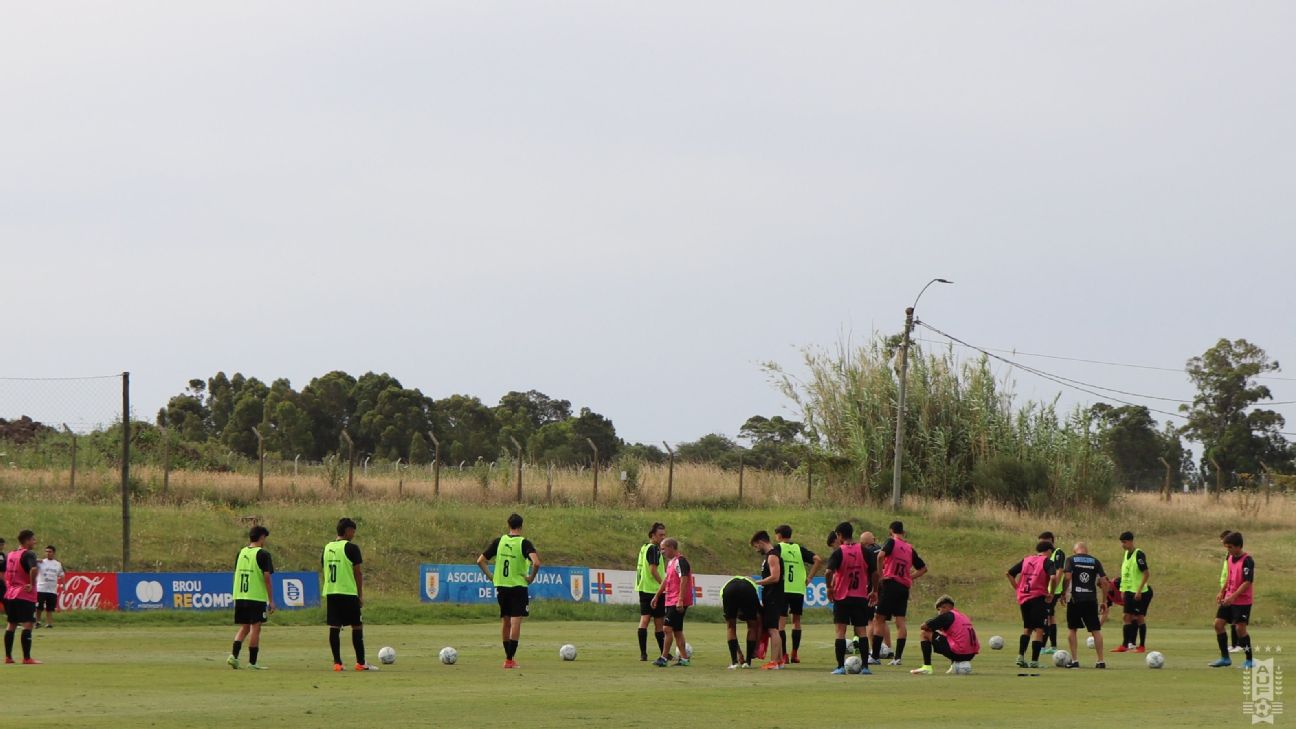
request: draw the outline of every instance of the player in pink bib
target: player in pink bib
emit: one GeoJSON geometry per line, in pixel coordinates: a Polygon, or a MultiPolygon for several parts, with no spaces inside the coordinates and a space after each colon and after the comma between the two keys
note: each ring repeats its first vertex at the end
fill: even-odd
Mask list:
{"type": "Polygon", "coordinates": [[[1245,660],[1243,667],[1248,669],[1253,667],[1252,643],[1249,634],[1249,619],[1253,602],[1253,583],[1255,566],[1253,558],[1243,550],[1243,535],[1239,532],[1231,532],[1222,539],[1228,550],[1226,579],[1217,596],[1219,606],[1214,626],[1221,657],[1208,665],[1212,667],[1222,667],[1231,665],[1228,650],[1228,636],[1224,628],[1231,623],[1236,629],[1238,642],[1245,652],[1245,660]]]}
{"type": "Polygon", "coordinates": [[[21,644],[23,655],[23,664],[37,664],[41,662],[31,658],[32,638],[37,600],[36,582],[38,573],[38,559],[32,548],[36,540],[32,530],[22,530],[18,535],[19,548],[6,555],[4,571],[5,589],[5,608],[7,616],[7,626],[4,638],[5,656],[4,663],[15,664],[12,654],[16,630],[21,625],[21,644]]]}
{"type": "Polygon", "coordinates": [[[951,660],[950,672],[967,673],[971,670],[970,661],[979,653],[980,645],[970,618],[955,609],[955,601],[948,595],[942,595],[935,604],[938,615],[926,621],[921,628],[923,666],[910,672],[914,675],[931,675],[933,671],[931,661],[933,651],[951,660]]]}
{"type": "Polygon", "coordinates": [[[1025,557],[1009,569],[1006,575],[1016,594],[1022,615],[1023,629],[1019,644],[1018,667],[1038,667],[1039,656],[1044,644],[1044,634],[1047,623],[1047,606],[1053,599],[1057,580],[1056,567],[1050,557],[1054,545],[1046,541],[1040,541],[1036,546],[1036,553],[1025,557]],[[1025,654],[1028,644],[1032,651],[1031,662],[1027,663],[1025,654]]]}

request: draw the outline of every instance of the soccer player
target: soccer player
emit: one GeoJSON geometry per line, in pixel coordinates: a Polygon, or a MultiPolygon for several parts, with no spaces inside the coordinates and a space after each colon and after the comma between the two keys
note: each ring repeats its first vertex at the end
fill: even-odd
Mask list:
{"type": "Polygon", "coordinates": [[[15,664],[12,654],[15,632],[18,626],[22,625],[21,644],[23,655],[22,663],[28,666],[42,663],[31,657],[32,633],[34,627],[37,598],[36,584],[38,575],[37,557],[32,548],[36,540],[33,530],[24,529],[17,536],[19,548],[8,553],[5,559],[5,605],[7,617],[7,626],[4,638],[5,664],[15,664]]]}
{"type": "MultiPolygon", "coordinates": [[[[881,546],[877,542],[876,536],[870,531],[865,530],[860,535],[859,542],[865,551],[873,555],[875,563],[880,559],[881,546]]],[[[880,660],[874,657],[871,652],[872,639],[877,623],[871,619],[866,631],[867,640],[864,641],[865,649],[863,653],[867,664],[875,665],[880,664],[880,660]]],[[[884,622],[881,626],[882,643],[890,652],[891,639],[889,626],[884,622]]],[[[874,605],[870,605],[870,614],[873,614],[874,605]]]]}
{"type": "Polygon", "coordinates": [[[1041,654],[1052,654],[1056,652],[1057,646],[1057,626],[1055,613],[1058,606],[1064,601],[1063,588],[1063,582],[1060,577],[1063,573],[1066,556],[1062,549],[1056,547],[1056,539],[1052,531],[1044,531],[1037,537],[1041,541],[1046,541],[1053,546],[1050,558],[1054,565],[1055,571],[1059,578],[1054,589],[1054,600],[1048,603],[1046,608],[1047,620],[1045,628],[1045,637],[1046,645],[1041,654]]]}
{"type": "Polygon", "coordinates": [[[660,543],[666,536],[666,526],[660,522],[655,522],[648,532],[649,541],[640,547],[636,570],[636,588],[639,594],[640,606],[640,618],[637,637],[641,653],[640,661],[647,661],[647,628],[650,621],[654,624],[656,642],[661,652],[664,644],[664,632],[663,621],[665,613],[665,605],[653,606],[652,599],[661,583],[663,566],[661,560],[660,543]]]}
{"type": "Polygon", "coordinates": [[[55,557],[56,549],[54,545],[48,545],[45,549],[45,558],[39,561],[38,566],[37,590],[38,594],[35,628],[43,627],[50,628],[54,627],[53,616],[57,610],[58,594],[61,588],[66,573],[61,563],[55,557]],[[42,624],[42,609],[44,613],[44,623],[42,624]]]}
{"type": "Polygon", "coordinates": [[[786,523],[775,528],[775,538],[778,544],[784,576],[784,593],[788,612],[792,619],[792,637],[790,658],[787,650],[786,615],[780,622],[780,638],[785,650],[785,659],[793,663],[800,663],[798,653],[802,635],[801,623],[808,582],[819,572],[823,565],[823,559],[805,547],[792,542],[792,528],[786,523]]]}
{"type": "Polygon", "coordinates": [[[1236,627],[1238,640],[1245,653],[1244,670],[1253,668],[1252,642],[1249,633],[1249,618],[1253,602],[1254,561],[1250,555],[1243,551],[1244,540],[1241,532],[1232,532],[1223,539],[1229,550],[1228,564],[1228,577],[1217,598],[1219,606],[1214,625],[1221,657],[1208,665],[1212,667],[1231,666],[1224,626],[1230,623],[1236,627]]]}
{"type": "Polygon", "coordinates": [[[761,615],[761,607],[756,583],[748,577],[734,576],[721,588],[721,597],[723,614],[726,625],[726,636],[731,658],[729,669],[749,668],[755,655],[762,630],[761,615]],[[740,652],[737,634],[737,620],[745,621],[746,627],[746,653],[740,652]]]}
{"type": "Polygon", "coordinates": [[[1099,611],[1099,594],[1106,591],[1107,579],[1101,562],[1088,554],[1087,545],[1083,542],[1077,542],[1073,548],[1073,554],[1066,559],[1063,566],[1063,594],[1066,598],[1068,637],[1068,645],[1072,659],[1067,668],[1078,668],[1080,664],[1077,658],[1077,631],[1083,627],[1093,636],[1097,659],[1095,668],[1104,669],[1105,665],[1099,611]]]}
{"type": "Polygon", "coordinates": [[[664,621],[665,637],[661,655],[652,665],[665,668],[670,662],[669,653],[673,643],[678,647],[679,657],[676,666],[687,667],[690,663],[687,652],[687,643],[684,633],[685,617],[688,607],[694,603],[694,582],[689,561],[680,553],[677,539],[667,537],[662,540],[660,547],[666,562],[666,576],[653,598],[654,608],[660,601],[666,608],[664,621]]]}
{"type": "Polygon", "coordinates": [[[1039,656],[1043,647],[1043,639],[1046,622],[1046,604],[1053,600],[1053,591],[1057,577],[1050,555],[1053,547],[1049,542],[1041,541],[1036,544],[1036,553],[1025,557],[1008,569],[1006,575],[1016,594],[1022,616],[1023,630],[1019,642],[1019,653],[1016,663],[1018,667],[1039,668],[1039,656]],[[1031,648],[1031,661],[1027,663],[1025,656],[1028,643],[1031,648]]]}
{"type": "MultiPolygon", "coordinates": [[[[846,675],[844,663],[847,650],[846,630],[848,625],[853,626],[856,638],[867,635],[867,629],[873,617],[871,603],[876,598],[879,579],[875,555],[864,549],[862,545],[853,541],[853,526],[848,520],[839,524],[836,529],[837,545],[829,557],[826,578],[828,595],[833,605],[833,617],[836,634],[835,645],[836,668],[832,671],[833,675],[846,675]]],[[[864,663],[861,667],[861,674],[869,675],[871,672],[864,663]]]]}
{"type": "Polygon", "coordinates": [[[271,555],[264,547],[270,532],[266,527],[257,524],[249,530],[249,544],[240,550],[236,558],[233,587],[234,607],[234,622],[238,627],[227,662],[234,670],[240,667],[239,655],[245,639],[248,643],[249,668],[262,671],[265,667],[257,663],[259,655],[259,641],[262,625],[275,610],[271,575],[274,571],[271,555]]]}
{"type": "Polygon", "coordinates": [[[872,638],[872,658],[878,661],[886,622],[894,618],[896,625],[896,636],[894,656],[888,665],[900,666],[907,638],[906,615],[910,589],[914,581],[927,572],[927,567],[914,548],[906,540],[902,521],[893,521],[889,526],[890,536],[880,549],[882,561],[880,565],[881,581],[874,621],[874,630],[872,638]]]}
{"type": "MultiPolygon", "coordinates": [[[[970,663],[979,652],[980,645],[971,621],[967,616],[956,610],[953,598],[948,595],[943,595],[934,603],[938,614],[921,625],[921,648],[923,656],[923,665],[919,668],[909,671],[913,675],[933,675],[931,660],[933,651],[947,658],[952,662],[948,672],[954,672],[960,663],[970,663]]],[[[971,671],[969,664],[965,672],[971,671]]]]}
{"type": "Polygon", "coordinates": [[[336,525],[337,539],[324,546],[322,558],[323,574],[322,592],[326,602],[326,620],[329,627],[329,642],[333,659],[333,671],[338,672],[344,671],[340,651],[340,633],[343,625],[350,625],[352,629],[352,642],[356,657],[355,671],[375,671],[379,669],[365,662],[362,615],[363,593],[362,555],[359,547],[352,542],[357,528],[356,522],[344,516],[336,525]]]}
{"type": "MultiPolygon", "coordinates": [[[[1227,545],[1224,540],[1231,533],[1231,530],[1224,530],[1219,536],[1220,542],[1226,551],[1219,580],[1219,584],[1221,589],[1225,588],[1228,577],[1229,563],[1227,545]]],[[[1230,644],[1229,653],[1233,653],[1242,652],[1243,650],[1239,642],[1236,627],[1230,624],[1230,644]]]]}
{"type": "Polygon", "coordinates": [[[507,518],[509,532],[493,540],[476,560],[478,567],[492,582],[495,587],[500,613],[502,642],[505,654],[504,669],[513,669],[518,667],[515,657],[519,643],[520,631],[523,619],[529,615],[529,586],[534,580],[541,566],[540,558],[532,543],[521,535],[524,519],[519,514],[513,513],[507,518]],[[488,560],[494,560],[493,574],[487,567],[488,560]]]}
{"type": "Polygon", "coordinates": [[[1152,590],[1149,584],[1150,573],[1146,556],[1142,550],[1135,547],[1133,532],[1125,531],[1119,537],[1124,553],[1120,575],[1121,588],[1123,592],[1124,628],[1122,645],[1116,648],[1113,652],[1125,652],[1131,650],[1138,653],[1146,653],[1146,636],[1147,632],[1146,619],[1148,608],[1153,596],[1152,590]],[[1139,644],[1135,648],[1136,637],[1139,644]]]}
{"type": "Polygon", "coordinates": [[[776,670],[782,667],[783,646],[778,626],[786,611],[786,605],[782,561],[780,557],[780,550],[774,547],[767,532],[761,529],[752,536],[750,543],[763,557],[761,569],[761,578],[756,584],[762,588],[762,622],[769,639],[767,654],[768,662],[761,667],[765,670],[776,670]]]}

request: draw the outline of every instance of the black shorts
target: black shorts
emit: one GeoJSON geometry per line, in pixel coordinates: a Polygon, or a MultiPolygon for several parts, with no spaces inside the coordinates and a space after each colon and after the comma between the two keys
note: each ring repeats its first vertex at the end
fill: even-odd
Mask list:
{"type": "Polygon", "coordinates": [[[500,617],[527,617],[529,613],[529,589],[525,586],[513,586],[509,587],[496,587],[497,600],[500,610],[500,617]]]}
{"type": "Polygon", "coordinates": [[[1067,626],[1069,630],[1077,630],[1084,629],[1091,633],[1101,631],[1101,625],[1097,602],[1073,602],[1068,603],[1066,612],[1067,626]]]}
{"type": "Polygon", "coordinates": [[[976,654],[959,654],[953,653],[949,646],[948,639],[943,634],[937,633],[932,640],[932,647],[935,653],[956,662],[966,661],[970,661],[974,659],[976,654]]]}
{"type": "Polygon", "coordinates": [[[1217,614],[1217,619],[1223,615],[1228,615],[1222,618],[1228,623],[1234,625],[1249,625],[1249,621],[1252,605],[1235,605],[1228,606],[1221,606],[1217,614]]]}
{"type": "Polygon", "coordinates": [[[727,583],[723,588],[721,595],[723,614],[726,621],[732,620],[753,621],[761,614],[761,607],[755,587],[745,580],[738,580],[727,583]]]}
{"type": "Polygon", "coordinates": [[[779,592],[770,592],[767,588],[762,595],[762,618],[766,630],[777,630],[779,626],[779,620],[786,615],[787,606],[785,593],[779,592]]]}
{"type": "Polygon", "coordinates": [[[849,597],[833,602],[833,620],[836,625],[849,625],[859,628],[866,627],[873,617],[873,609],[868,603],[867,598],[857,597],[849,597]]]}
{"type": "Polygon", "coordinates": [[[36,603],[29,601],[17,598],[6,601],[5,606],[8,623],[18,625],[35,622],[36,603]]]}
{"type": "Polygon", "coordinates": [[[1132,592],[1123,592],[1124,600],[1123,612],[1130,615],[1143,616],[1147,615],[1148,608],[1153,596],[1152,591],[1149,587],[1137,599],[1132,592]]]}
{"type": "Polygon", "coordinates": [[[664,625],[671,628],[673,631],[680,632],[684,630],[685,616],[688,607],[671,606],[667,606],[665,616],[664,625]]]}
{"type": "Polygon", "coordinates": [[[268,619],[267,603],[262,601],[241,599],[235,600],[234,615],[234,625],[248,625],[265,623],[268,619]]]}
{"type": "Polygon", "coordinates": [[[1023,628],[1029,630],[1046,628],[1047,614],[1045,609],[1046,603],[1045,597],[1040,596],[1032,598],[1020,604],[1023,628]]]}
{"type": "Polygon", "coordinates": [[[362,625],[361,606],[358,596],[348,595],[331,594],[326,596],[326,621],[329,626],[362,625]]]}
{"type": "Polygon", "coordinates": [[[640,608],[640,616],[650,616],[654,618],[663,618],[665,615],[664,595],[658,602],[657,607],[652,607],[652,603],[655,593],[639,592],[640,608]]]}
{"type": "Polygon", "coordinates": [[[909,598],[909,588],[893,580],[883,580],[881,587],[878,603],[875,612],[886,620],[893,617],[905,617],[907,613],[907,606],[909,598]]]}
{"type": "Polygon", "coordinates": [[[803,614],[805,597],[804,593],[784,593],[784,597],[786,608],[786,614],[799,616],[803,614]]]}
{"type": "Polygon", "coordinates": [[[37,602],[37,610],[44,610],[50,612],[55,612],[58,610],[57,603],[57,593],[39,592],[37,602]]]}

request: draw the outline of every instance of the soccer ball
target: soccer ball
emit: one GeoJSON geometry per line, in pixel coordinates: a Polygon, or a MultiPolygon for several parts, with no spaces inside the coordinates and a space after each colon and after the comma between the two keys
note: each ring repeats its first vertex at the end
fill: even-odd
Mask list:
{"type": "Polygon", "coordinates": [[[844,662],[844,666],[847,672],[851,674],[860,674],[863,664],[863,659],[859,656],[853,655],[846,658],[844,662]]]}
{"type": "Polygon", "coordinates": [[[1005,642],[1003,636],[995,635],[989,639],[989,647],[994,650],[1000,650],[1004,648],[1005,642]]]}
{"type": "Polygon", "coordinates": [[[446,665],[453,665],[457,662],[458,653],[456,649],[447,646],[441,649],[439,656],[442,663],[446,665]]]}
{"type": "Polygon", "coordinates": [[[389,665],[394,663],[396,659],[396,653],[393,647],[387,646],[380,649],[378,653],[379,660],[382,664],[389,665]]]}
{"type": "Polygon", "coordinates": [[[879,653],[879,658],[889,658],[893,656],[893,652],[891,647],[887,644],[883,643],[880,648],[879,653]]]}
{"type": "Polygon", "coordinates": [[[565,644],[560,647],[559,652],[560,658],[564,661],[574,661],[577,656],[577,650],[575,646],[571,644],[565,644]]]}
{"type": "Polygon", "coordinates": [[[972,671],[972,666],[970,661],[961,661],[954,664],[954,673],[958,675],[969,675],[972,671]]]}
{"type": "Polygon", "coordinates": [[[1165,660],[1163,654],[1157,651],[1153,651],[1147,654],[1146,659],[1147,667],[1155,669],[1159,669],[1163,667],[1165,660]]]}
{"type": "Polygon", "coordinates": [[[1092,635],[1087,638],[1086,643],[1087,647],[1091,649],[1095,648],[1095,639],[1092,635]]]}
{"type": "Polygon", "coordinates": [[[1071,662],[1072,658],[1069,652],[1065,650],[1057,650],[1053,656],[1053,662],[1056,667],[1067,667],[1071,662]]]}
{"type": "MultiPolygon", "coordinates": [[[[690,642],[684,646],[684,652],[686,658],[691,660],[693,656],[693,650],[690,642]]],[[[674,655],[678,660],[679,656],[679,650],[678,645],[672,649],[674,655]]]]}

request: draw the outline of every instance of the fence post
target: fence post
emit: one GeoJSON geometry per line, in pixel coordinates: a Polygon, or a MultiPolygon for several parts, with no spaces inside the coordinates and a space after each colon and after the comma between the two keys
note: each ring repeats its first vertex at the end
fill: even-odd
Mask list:
{"type": "Polygon", "coordinates": [[[129,478],[131,430],[130,423],[129,372],[122,372],[122,454],[121,477],[122,521],[122,572],[128,572],[130,563],[130,501],[129,478]]]}
{"type": "Polygon", "coordinates": [[[398,498],[403,497],[403,473],[401,470],[401,459],[399,456],[395,462],[395,467],[398,477],[398,498]]]}
{"type": "Polygon", "coordinates": [[[523,470],[522,466],[523,450],[519,442],[511,434],[509,438],[516,450],[517,457],[516,476],[516,498],[517,502],[521,503],[523,499],[523,470]]]}
{"type": "Polygon", "coordinates": [[[433,461],[434,493],[434,497],[439,498],[440,490],[440,442],[432,431],[428,431],[428,435],[434,446],[433,461]]]}
{"type": "Polygon", "coordinates": [[[264,438],[257,427],[250,428],[258,440],[258,499],[264,498],[264,438]]]}
{"type": "Polygon", "coordinates": [[[808,503],[812,500],[812,459],[808,449],[805,462],[807,479],[807,485],[806,498],[808,503]]]}
{"type": "Polygon", "coordinates": [[[546,503],[552,503],[553,475],[553,463],[551,462],[547,466],[546,489],[546,503]]]}
{"type": "Polygon", "coordinates": [[[668,453],[668,477],[667,492],[665,501],[665,505],[669,506],[673,496],[673,478],[674,452],[670,445],[664,440],[663,445],[666,449],[668,453]]]}
{"type": "Polygon", "coordinates": [[[69,491],[75,491],[77,456],[77,437],[69,428],[66,423],[63,423],[63,430],[71,437],[71,449],[70,454],[71,462],[69,491]]]}
{"type": "Polygon", "coordinates": [[[300,454],[297,454],[294,458],[294,477],[296,478],[298,475],[300,454]]]}
{"type": "Polygon", "coordinates": [[[742,456],[739,457],[738,488],[738,500],[740,504],[743,500],[744,482],[744,471],[745,465],[742,456]]]}
{"type": "Polygon", "coordinates": [[[1171,501],[1171,493],[1172,495],[1171,485],[1172,469],[1170,464],[1164,457],[1158,458],[1165,468],[1166,472],[1163,488],[1163,494],[1164,500],[1168,502],[1171,501]]]}
{"type": "Polygon", "coordinates": [[[163,446],[163,494],[169,493],[169,476],[171,468],[170,447],[169,428],[162,428],[163,446]]]}
{"type": "Polygon", "coordinates": [[[368,454],[363,461],[362,472],[363,477],[367,478],[368,473],[367,468],[368,468],[368,464],[372,456],[368,454]]]}
{"type": "Polygon", "coordinates": [[[353,477],[355,461],[354,443],[348,432],[344,429],[341,433],[341,437],[348,447],[348,465],[347,488],[346,492],[348,499],[353,495],[353,477]]]}
{"type": "Polygon", "coordinates": [[[597,447],[590,437],[585,439],[593,451],[593,503],[597,504],[598,490],[599,453],[597,447]]]}

